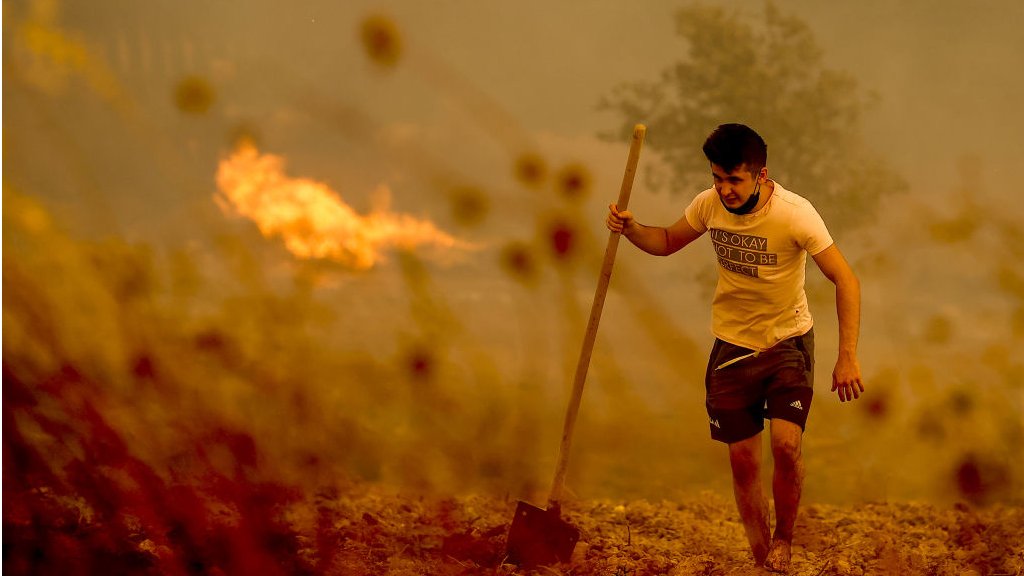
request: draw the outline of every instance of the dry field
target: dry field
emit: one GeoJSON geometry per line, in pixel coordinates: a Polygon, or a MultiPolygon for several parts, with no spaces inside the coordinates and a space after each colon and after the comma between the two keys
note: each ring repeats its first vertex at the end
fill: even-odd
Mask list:
{"type": "MultiPolygon", "coordinates": [[[[116,475],[117,488],[94,483],[92,493],[64,493],[51,488],[33,488],[19,495],[4,491],[4,572],[10,574],[376,574],[417,575],[520,574],[525,572],[504,562],[505,538],[516,502],[476,496],[454,498],[401,493],[366,484],[348,484],[305,494],[277,485],[248,483],[210,475],[207,485],[169,486],[129,463],[116,475]]],[[[922,504],[879,503],[843,507],[808,505],[800,518],[790,573],[800,576],[882,574],[976,575],[1015,575],[1024,573],[1024,509],[997,505],[979,510],[965,505],[943,508],[922,504]]],[[[753,568],[732,503],[715,494],[701,494],[686,502],[608,501],[573,501],[565,504],[565,516],[581,529],[582,537],[569,564],[536,570],[538,574],[595,575],[715,575],[768,573],[753,568]]]]}

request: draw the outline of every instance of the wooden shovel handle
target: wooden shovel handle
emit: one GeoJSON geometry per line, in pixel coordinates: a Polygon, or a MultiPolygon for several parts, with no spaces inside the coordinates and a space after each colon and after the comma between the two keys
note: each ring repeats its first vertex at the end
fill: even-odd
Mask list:
{"type": "MultiPolygon", "coordinates": [[[[620,234],[615,232],[610,232],[587,327],[573,382],[573,387],[565,419],[555,474],[548,502],[548,508],[558,509],[564,485],[574,429],[581,401],[584,386],[614,263],[620,234]]],[[[618,210],[622,211],[627,209],[639,157],[646,131],[644,124],[637,124],[634,128],[630,149],[617,203],[618,210]]]]}

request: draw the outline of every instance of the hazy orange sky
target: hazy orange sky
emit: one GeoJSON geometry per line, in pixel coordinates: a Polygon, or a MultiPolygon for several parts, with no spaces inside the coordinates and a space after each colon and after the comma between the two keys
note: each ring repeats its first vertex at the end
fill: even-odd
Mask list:
{"type": "MultiPolygon", "coordinates": [[[[544,138],[567,139],[558,152],[585,160],[578,142],[613,124],[609,115],[595,110],[598,99],[621,82],[650,79],[679,56],[685,47],[674,31],[673,15],[679,3],[568,2],[555,4],[529,1],[512,5],[470,2],[250,2],[242,3],[162,2],[54,2],[38,0],[8,3],[4,39],[9,61],[21,62],[12,31],[22,17],[53,3],[51,23],[86,45],[111,68],[137,106],[136,132],[155,137],[185,164],[163,161],[165,171],[180,172],[197,188],[210,181],[211,168],[231,129],[243,124],[256,130],[267,147],[293,158],[296,170],[344,185],[346,197],[360,204],[375,184],[407,176],[409,203],[422,193],[411,189],[424,180],[394,150],[430,150],[432,170],[453,170],[489,184],[506,175],[507,147],[544,138]],[[404,54],[393,70],[381,71],[368,62],[359,44],[358,24],[371,13],[392,17],[401,37],[404,54]],[[216,91],[215,107],[203,118],[181,117],[169,98],[176,82],[189,73],[206,77],[216,91]]],[[[1018,2],[864,2],[840,4],[790,0],[776,6],[805,20],[813,28],[829,66],[852,73],[864,88],[878,93],[879,105],[865,117],[865,136],[921,191],[939,189],[956,176],[955,161],[964,154],[982,155],[990,189],[1020,208],[1012,168],[1024,152],[1024,115],[1018,112],[1024,86],[1014,73],[1024,55],[1024,38],[1018,33],[1024,10],[1018,2]]],[[[140,174],[113,174],[106,164],[137,147],[76,83],[64,86],[41,73],[41,84],[60,95],[51,113],[69,139],[90,156],[82,160],[95,168],[97,184],[134,208],[124,226],[154,201],[180,206],[180,186],[148,185],[141,191],[131,185],[162,166],[139,166],[140,174]],[[90,140],[95,134],[105,134],[102,146],[90,140]]],[[[5,87],[6,133],[18,143],[8,151],[8,177],[26,179],[62,201],[69,199],[58,183],[40,175],[47,135],[17,87],[5,87]]],[[[760,18],[760,1],[726,3],[742,19],[760,18]]]]}

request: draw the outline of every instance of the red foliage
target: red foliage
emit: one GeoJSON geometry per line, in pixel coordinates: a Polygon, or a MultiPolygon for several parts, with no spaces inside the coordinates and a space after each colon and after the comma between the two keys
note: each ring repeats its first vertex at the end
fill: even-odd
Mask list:
{"type": "Polygon", "coordinates": [[[102,391],[69,366],[33,389],[4,365],[4,568],[11,574],[80,573],[114,574],[123,573],[182,574],[199,573],[293,574],[305,571],[298,564],[296,535],[280,516],[282,507],[296,498],[297,492],[287,486],[250,480],[260,458],[254,440],[247,434],[220,427],[196,439],[197,467],[186,477],[169,484],[153,467],[135,455],[123,436],[113,428],[97,407],[103,401],[102,391]],[[28,440],[16,423],[30,421],[57,445],[67,449],[62,458],[45,452],[28,440]],[[228,473],[217,469],[206,456],[212,448],[223,448],[232,460],[228,473]],[[56,401],[63,413],[57,418],[37,409],[43,395],[56,401]]]}

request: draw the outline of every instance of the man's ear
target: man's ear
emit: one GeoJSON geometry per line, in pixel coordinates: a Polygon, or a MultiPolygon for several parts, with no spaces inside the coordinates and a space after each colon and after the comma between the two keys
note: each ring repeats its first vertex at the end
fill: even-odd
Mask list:
{"type": "Polygon", "coordinates": [[[763,183],[767,182],[768,176],[768,171],[767,167],[762,167],[758,175],[758,180],[759,180],[763,183]]]}

